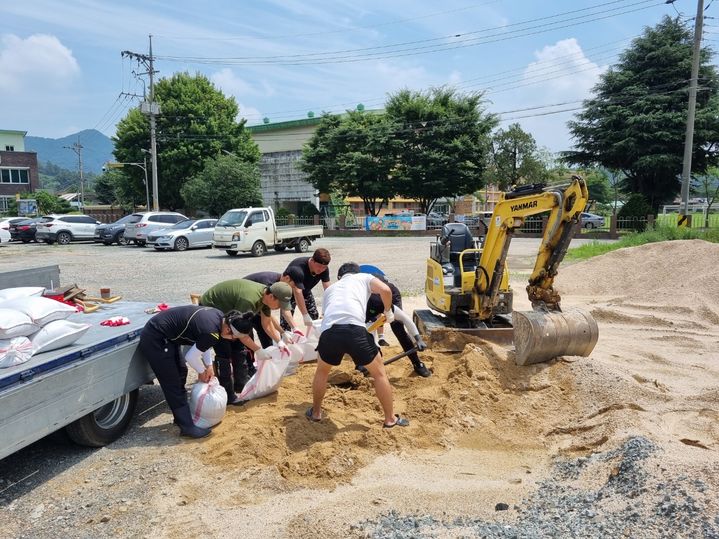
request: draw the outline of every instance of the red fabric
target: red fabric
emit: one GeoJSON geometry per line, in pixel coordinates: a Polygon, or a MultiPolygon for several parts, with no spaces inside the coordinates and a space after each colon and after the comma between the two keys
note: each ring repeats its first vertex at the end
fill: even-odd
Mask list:
{"type": "Polygon", "coordinates": [[[108,319],[101,322],[100,325],[105,326],[110,326],[112,327],[126,325],[130,323],[130,321],[127,317],[118,316],[116,317],[112,317],[108,319]]]}

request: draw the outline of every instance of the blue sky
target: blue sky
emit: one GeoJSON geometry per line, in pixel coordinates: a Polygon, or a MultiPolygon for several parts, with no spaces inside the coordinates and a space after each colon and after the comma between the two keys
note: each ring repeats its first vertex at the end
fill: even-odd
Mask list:
{"type": "Polygon", "coordinates": [[[601,73],[645,26],[655,25],[664,14],[694,16],[696,2],[676,0],[674,8],[660,0],[463,0],[305,1],[293,0],[189,2],[185,0],[138,2],[25,0],[0,4],[0,128],[25,130],[32,136],[59,137],[92,127],[113,136],[116,123],[138,99],[117,96],[122,92],[143,94],[143,82],[131,72],[140,70],[135,63],[120,56],[123,49],[146,54],[151,33],[160,78],[177,71],[202,72],[227,95],[234,96],[249,125],[261,123],[265,116],[276,122],[306,117],[307,112],[341,111],[363,103],[366,108],[381,108],[387,94],[405,88],[424,90],[432,86],[453,85],[463,91],[486,91],[487,110],[501,114],[503,127],[515,120],[534,135],[540,145],[556,152],[572,145],[565,124],[574,112],[552,113],[579,107],[601,73]]]}

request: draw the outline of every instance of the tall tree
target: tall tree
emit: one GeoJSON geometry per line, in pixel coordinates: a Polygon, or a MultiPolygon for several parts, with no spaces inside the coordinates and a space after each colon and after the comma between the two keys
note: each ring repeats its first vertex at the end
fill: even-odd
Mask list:
{"type": "Polygon", "coordinates": [[[548,173],[539,153],[535,139],[531,134],[524,131],[519,124],[513,123],[506,129],[499,129],[492,137],[490,160],[485,179],[490,183],[497,185],[500,190],[506,191],[510,186],[533,183],[540,183],[547,180],[548,173]]]}
{"type": "Polygon", "coordinates": [[[472,193],[484,186],[483,174],[486,166],[491,131],[496,126],[496,117],[483,111],[481,94],[460,94],[449,88],[440,88],[424,92],[402,90],[389,98],[385,108],[387,116],[394,125],[398,137],[397,164],[392,174],[398,181],[398,194],[419,200],[423,213],[429,213],[437,199],[472,193]]]}
{"type": "MultiPolygon", "coordinates": [[[[258,163],[260,155],[257,146],[244,126],[245,120],[237,121],[238,107],[234,99],[225,97],[207,78],[200,74],[176,73],[172,77],[160,80],[155,87],[155,98],[162,108],[157,123],[158,139],[158,188],[160,206],[173,210],[182,207],[181,186],[203,169],[205,159],[227,151],[252,164],[258,163]]],[[[149,121],[138,109],[133,109],[119,122],[115,139],[115,156],[119,162],[142,162],[143,154],[141,150],[149,148],[149,121]]],[[[136,167],[126,167],[122,173],[133,178],[138,199],[144,199],[143,171],[136,167]]]]}
{"type": "Polygon", "coordinates": [[[319,191],[339,193],[344,197],[354,196],[362,198],[366,215],[377,215],[385,202],[396,194],[396,183],[392,176],[396,161],[396,148],[398,143],[393,126],[386,115],[362,111],[348,111],[344,117],[324,115],[314,136],[304,148],[302,166],[303,170],[308,173],[308,179],[319,191]]]}
{"type": "MultiPolygon", "coordinates": [[[[593,90],[595,96],[584,102],[584,110],[568,125],[576,143],[576,150],[564,153],[569,162],[586,166],[601,165],[611,170],[620,170],[623,175],[622,189],[626,192],[643,194],[655,212],[662,203],[673,198],[679,191],[687,113],[688,91],[692,53],[692,32],[680,20],[666,16],[656,27],[648,28],[621,54],[619,63],[603,74],[593,90]]],[[[715,66],[711,64],[712,52],[705,48],[701,55],[692,165],[696,173],[719,161],[719,149],[715,144],[719,130],[719,80],[715,66]]]]}
{"type": "Polygon", "coordinates": [[[257,165],[233,155],[220,155],[214,158],[206,159],[204,169],[184,184],[181,190],[181,194],[185,202],[185,208],[205,210],[212,216],[219,217],[231,208],[257,206],[262,205],[262,195],[260,187],[260,173],[257,165]]]}

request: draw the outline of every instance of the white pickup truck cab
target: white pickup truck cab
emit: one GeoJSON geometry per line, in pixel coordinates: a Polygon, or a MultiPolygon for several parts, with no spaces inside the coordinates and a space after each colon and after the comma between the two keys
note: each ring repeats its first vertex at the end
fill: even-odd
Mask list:
{"type": "Polygon", "coordinates": [[[213,247],[223,249],[231,256],[235,256],[240,252],[251,252],[253,256],[264,256],[270,247],[280,252],[288,248],[293,248],[298,252],[308,252],[312,241],[323,236],[323,225],[297,226],[277,226],[272,208],[268,207],[262,208],[242,208],[229,210],[216,222],[213,240],[213,247]]]}

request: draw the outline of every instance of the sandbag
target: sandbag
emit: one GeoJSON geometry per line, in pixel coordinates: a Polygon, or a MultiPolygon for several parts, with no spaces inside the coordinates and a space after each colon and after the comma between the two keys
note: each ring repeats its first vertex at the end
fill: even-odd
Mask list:
{"type": "Polygon", "coordinates": [[[33,322],[38,325],[43,326],[55,320],[63,320],[77,312],[76,308],[54,300],[43,297],[31,296],[33,297],[18,298],[0,303],[0,308],[17,310],[28,315],[33,322]]]}
{"type": "Polygon", "coordinates": [[[11,339],[11,338],[31,335],[40,329],[40,326],[32,322],[28,315],[20,311],[12,309],[0,308],[0,339],[11,339]]]}
{"type": "Polygon", "coordinates": [[[277,391],[291,358],[289,353],[283,353],[277,346],[272,346],[265,349],[270,354],[270,358],[266,360],[255,359],[256,372],[245,385],[238,397],[242,400],[249,400],[259,398],[268,395],[277,391]]]}
{"type": "Polygon", "coordinates": [[[0,302],[21,298],[35,296],[41,296],[45,291],[45,287],[14,287],[0,290],[0,302]]]}
{"type": "Polygon", "coordinates": [[[32,344],[28,338],[23,336],[5,340],[0,340],[0,368],[6,368],[15,366],[23,363],[29,360],[33,354],[32,349],[32,344]]]}
{"type": "Polygon", "coordinates": [[[89,324],[76,323],[66,320],[57,320],[47,324],[30,338],[32,345],[34,354],[45,352],[71,345],[86,333],[90,326],[89,324]]]}
{"type": "Polygon", "coordinates": [[[210,428],[218,424],[222,421],[226,410],[227,400],[227,394],[224,388],[219,384],[217,377],[212,377],[208,383],[198,382],[193,385],[189,404],[194,424],[198,427],[203,428],[210,428]]]}

